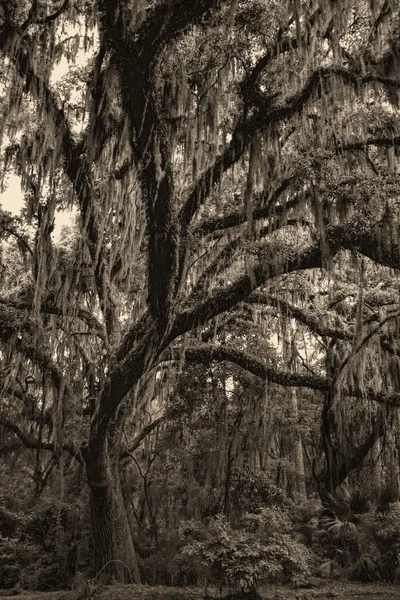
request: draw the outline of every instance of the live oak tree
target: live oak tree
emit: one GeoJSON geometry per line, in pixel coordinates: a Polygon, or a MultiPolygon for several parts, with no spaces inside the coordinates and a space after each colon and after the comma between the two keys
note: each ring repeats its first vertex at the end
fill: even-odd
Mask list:
{"type": "Polygon", "coordinates": [[[91,496],[90,505],[96,573],[103,567],[117,580],[140,580],[121,491],[119,463],[160,421],[148,422],[141,431],[139,417],[150,397],[171,394],[183,361],[230,361],[268,382],[291,388],[312,388],[322,396],[327,486],[335,487],[347,474],[340,447],[339,407],[374,406],[362,416],[375,424],[349,451],[353,467],[381,433],[380,407],[399,406],[398,286],[394,273],[400,268],[398,147],[400,142],[399,111],[399,1],[363,1],[181,0],[77,0],[43,1],[0,0],[1,93],[3,173],[14,170],[21,176],[27,206],[19,220],[2,213],[2,236],[22,260],[18,277],[3,252],[4,273],[1,296],[2,426],[38,454],[37,482],[44,482],[40,461],[45,452],[56,460],[65,452],[84,465],[91,496]],[[230,342],[229,331],[239,302],[253,308],[255,323],[267,308],[279,320],[289,318],[306,326],[324,347],[325,364],[310,372],[297,358],[282,354],[282,362],[268,363],[250,344],[239,349],[230,342]],[[73,205],[77,211],[76,234],[55,244],[52,234],[57,211],[73,205]],[[358,277],[342,291],[336,282],[342,265],[350,265],[349,253],[359,260],[358,277]],[[126,426],[136,422],[137,434],[129,449],[125,444],[126,426]],[[298,284],[305,269],[318,273],[313,284],[298,284]],[[68,69],[62,78],[55,67],[59,62],[68,69]],[[373,271],[376,275],[372,287],[367,279],[373,271]]]}

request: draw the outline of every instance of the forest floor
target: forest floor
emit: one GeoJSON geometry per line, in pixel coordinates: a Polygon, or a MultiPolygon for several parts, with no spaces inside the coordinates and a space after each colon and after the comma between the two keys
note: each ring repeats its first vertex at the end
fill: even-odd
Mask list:
{"type": "MultiPolygon", "coordinates": [[[[292,588],[288,586],[265,586],[259,593],[264,600],[328,600],[334,599],[339,600],[400,600],[400,585],[366,584],[343,582],[328,582],[318,589],[306,589],[292,588]]],[[[203,600],[205,591],[198,588],[175,588],[159,586],[115,585],[98,590],[91,596],[92,600],[203,600]]],[[[84,600],[88,597],[85,591],[32,592],[0,590],[0,600],[13,600],[17,598],[21,600],[84,600]]],[[[220,594],[213,594],[209,592],[209,600],[213,598],[223,600],[220,594]]]]}

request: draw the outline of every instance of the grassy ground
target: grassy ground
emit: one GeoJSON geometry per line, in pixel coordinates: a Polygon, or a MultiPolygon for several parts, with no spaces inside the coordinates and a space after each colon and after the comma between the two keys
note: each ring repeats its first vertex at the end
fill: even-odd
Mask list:
{"type": "MultiPolygon", "coordinates": [[[[382,584],[359,584],[330,582],[319,589],[294,589],[287,586],[267,586],[260,592],[264,600],[326,600],[330,599],[343,600],[400,600],[400,586],[390,586],[382,584]]],[[[106,587],[94,593],[93,600],[202,600],[205,592],[197,588],[179,588],[155,587],[131,585],[115,585],[106,587]]],[[[13,600],[17,598],[21,600],[83,600],[87,597],[85,590],[79,591],[67,591],[40,593],[36,592],[21,592],[17,595],[6,595],[10,593],[3,590],[0,594],[2,600],[13,600]]]]}

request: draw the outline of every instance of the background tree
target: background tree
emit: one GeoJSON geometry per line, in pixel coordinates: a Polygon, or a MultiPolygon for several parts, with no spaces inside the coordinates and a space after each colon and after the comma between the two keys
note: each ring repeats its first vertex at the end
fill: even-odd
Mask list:
{"type": "MultiPolygon", "coordinates": [[[[103,567],[118,581],[140,578],[121,487],[120,462],[158,423],[156,411],[174,391],[184,362],[229,361],[272,385],[313,389],[323,396],[323,439],[326,462],[318,478],[332,491],[360,463],[383,430],[381,405],[388,411],[399,404],[398,285],[392,273],[400,267],[398,178],[399,2],[292,2],[200,0],[124,2],[67,0],[56,2],[1,0],[0,5],[0,41],[3,76],[2,97],[3,171],[14,169],[21,177],[27,203],[19,220],[2,214],[2,231],[16,259],[3,265],[0,328],[3,396],[1,418],[4,429],[36,452],[35,483],[39,492],[51,470],[65,453],[84,467],[90,491],[90,510],[96,573],[103,567]],[[77,210],[76,234],[64,245],[52,239],[55,214],[68,205],[77,210]],[[252,312],[244,335],[231,331],[240,302],[252,312]],[[259,337],[252,333],[258,325],[264,333],[272,321],[277,325],[266,336],[270,347],[260,354],[259,337]],[[351,423],[360,415],[370,425],[362,432],[350,431],[351,423]],[[54,69],[59,61],[68,61],[68,74],[57,80],[54,69]],[[80,50],[88,62],[77,64],[80,50]],[[156,421],[142,419],[149,412],[156,421]],[[135,439],[128,435],[133,422],[135,439]]],[[[224,440],[231,453],[235,419],[224,440]]],[[[290,392],[294,415],[300,397],[290,392]]],[[[152,508],[152,534],[157,535],[156,515],[152,508]]],[[[229,514],[229,497],[225,497],[224,511],[229,514]]]]}

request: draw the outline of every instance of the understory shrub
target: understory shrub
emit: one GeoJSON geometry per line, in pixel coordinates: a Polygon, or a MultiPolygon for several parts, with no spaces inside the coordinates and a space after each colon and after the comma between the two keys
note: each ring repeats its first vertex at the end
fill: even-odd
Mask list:
{"type": "Polygon", "coordinates": [[[75,506],[50,499],[46,499],[25,513],[12,511],[0,506],[0,587],[8,589],[18,585],[26,589],[46,591],[69,587],[77,568],[78,562],[85,563],[85,549],[87,545],[84,522],[75,506]]]}
{"type": "Polygon", "coordinates": [[[198,523],[190,522],[181,530],[187,541],[180,554],[180,560],[188,557],[203,575],[206,581],[221,586],[225,584],[234,589],[235,593],[254,593],[258,584],[264,581],[299,582],[309,573],[313,558],[312,553],[300,542],[291,535],[291,524],[287,513],[279,507],[269,507],[254,513],[245,514],[239,527],[235,528],[222,515],[210,520],[207,527],[198,523]]]}
{"type": "Polygon", "coordinates": [[[334,494],[328,495],[322,506],[308,504],[302,507],[294,518],[298,539],[312,549],[319,558],[319,575],[331,577],[338,576],[365,582],[382,581],[395,582],[400,580],[400,502],[394,502],[383,505],[379,502],[379,496],[374,499],[358,487],[351,491],[339,488],[334,494]]]}

